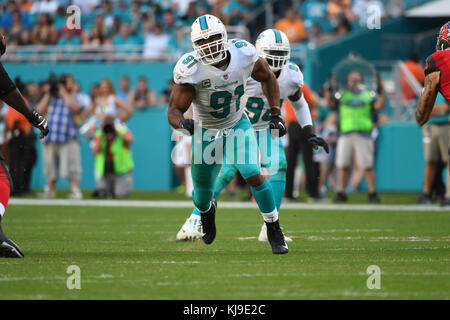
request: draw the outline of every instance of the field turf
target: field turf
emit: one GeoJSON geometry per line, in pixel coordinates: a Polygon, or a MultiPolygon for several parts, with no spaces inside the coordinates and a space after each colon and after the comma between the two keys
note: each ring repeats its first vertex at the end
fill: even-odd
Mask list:
{"type": "Polygon", "coordinates": [[[189,214],[189,210],[180,208],[125,208],[65,206],[27,206],[14,204],[9,206],[3,221],[3,227],[6,234],[16,241],[25,253],[25,259],[0,259],[0,299],[234,299],[450,299],[450,211],[330,211],[282,210],[280,220],[286,234],[294,238],[289,244],[289,254],[280,256],[272,255],[269,244],[256,241],[263,220],[256,209],[221,209],[219,204],[216,221],[218,232],[215,242],[208,246],[201,242],[175,242],[175,235],[189,214]],[[66,287],[67,269],[72,264],[81,268],[81,290],[70,290],[66,287]],[[381,290],[369,290],[365,284],[369,275],[365,272],[370,265],[377,265],[381,270],[381,290]]]}

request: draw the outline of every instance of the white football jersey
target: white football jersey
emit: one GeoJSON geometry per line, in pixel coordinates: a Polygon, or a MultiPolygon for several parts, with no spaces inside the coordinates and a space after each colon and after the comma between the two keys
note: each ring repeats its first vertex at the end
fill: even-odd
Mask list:
{"type": "MultiPolygon", "coordinates": [[[[270,106],[268,101],[264,94],[260,83],[250,77],[247,82],[245,94],[241,99],[241,105],[245,107],[246,111],[254,129],[259,130],[266,129],[270,120],[270,106]]],[[[282,103],[286,98],[295,94],[299,88],[303,87],[303,75],[298,66],[293,63],[289,62],[284,65],[277,80],[279,87],[281,101],[280,106],[281,108],[282,103]]]]}
{"type": "Polygon", "coordinates": [[[195,89],[195,96],[193,102],[194,120],[202,127],[208,129],[225,129],[233,127],[240,119],[244,111],[244,107],[240,105],[240,98],[244,94],[247,80],[250,76],[252,72],[254,64],[257,61],[258,57],[255,47],[247,41],[238,39],[228,40],[231,58],[230,62],[226,69],[222,70],[210,65],[205,65],[198,61],[197,56],[195,51],[183,55],[177,63],[174,69],[174,79],[175,83],[180,84],[187,83],[193,85],[195,89]]]}

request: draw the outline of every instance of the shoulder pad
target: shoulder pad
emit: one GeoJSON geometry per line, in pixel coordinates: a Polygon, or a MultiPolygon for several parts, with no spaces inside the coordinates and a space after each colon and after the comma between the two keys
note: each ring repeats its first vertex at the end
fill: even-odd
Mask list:
{"type": "Polygon", "coordinates": [[[229,40],[229,45],[230,47],[240,49],[236,51],[246,56],[253,57],[252,61],[254,62],[258,59],[258,55],[256,49],[253,44],[245,40],[239,39],[233,39],[229,40]]]}
{"type": "Polygon", "coordinates": [[[290,79],[299,87],[303,87],[304,83],[304,80],[303,75],[299,67],[295,64],[291,62],[289,62],[286,64],[286,68],[288,72],[289,76],[290,79]]]}
{"type": "Polygon", "coordinates": [[[187,83],[194,83],[193,77],[197,71],[199,62],[196,58],[195,52],[191,52],[183,55],[178,61],[173,71],[173,78],[174,82],[178,84],[187,83]]]}

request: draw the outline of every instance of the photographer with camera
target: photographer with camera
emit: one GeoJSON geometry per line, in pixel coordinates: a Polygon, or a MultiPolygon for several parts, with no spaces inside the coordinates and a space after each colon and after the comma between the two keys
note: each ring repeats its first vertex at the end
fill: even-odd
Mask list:
{"type": "Polygon", "coordinates": [[[96,130],[95,135],[93,149],[95,160],[95,170],[97,186],[94,196],[98,197],[121,198],[128,196],[132,189],[132,172],[134,165],[130,146],[133,141],[133,136],[126,126],[118,124],[112,116],[107,116],[103,118],[101,128],[96,130]]]}
{"type": "Polygon", "coordinates": [[[47,180],[47,184],[41,197],[48,198],[55,197],[56,185],[59,175],[63,178],[69,180],[71,184],[71,194],[68,196],[73,199],[81,199],[82,196],[79,184],[81,174],[80,157],[80,153],[78,119],[82,110],[81,104],[77,102],[74,96],[74,80],[72,76],[63,74],[57,78],[52,74],[48,80],[48,84],[44,86],[44,94],[37,106],[37,111],[47,116],[50,133],[44,140],[43,147],[44,171],[47,180]]]}

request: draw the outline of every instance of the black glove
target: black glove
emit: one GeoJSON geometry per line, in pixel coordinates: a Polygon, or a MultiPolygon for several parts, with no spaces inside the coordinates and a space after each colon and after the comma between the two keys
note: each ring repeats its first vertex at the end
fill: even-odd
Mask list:
{"type": "Polygon", "coordinates": [[[188,131],[190,135],[193,135],[194,133],[194,120],[192,119],[184,119],[180,121],[179,126],[180,129],[183,129],[188,131]]]}
{"type": "Polygon", "coordinates": [[[281,112],[279,107],[274,106],[270,108],[270,115],[271,119],[269,123],[269,129],[270,127],[272,137],[281,137],[285,135],[287,133],[286,126],[283,120],[280,116],[281,112]],[[272,134],[272,130],[278,130],[278,132],[273,132],[272,134]]]}
{"type": "Polygon", "coordinates": [[[0,33],[0,56],[2,56],[6,51],[6,41],[4,35],[0,33]]]}
{"type": "Polygon", "coordinates": [[[32,113],[32,117],[30,121],[30,122],[32,125],[40,130],[40,134],[39,138],[41,139],[46,136],[49,132],[47,120],[42,116],[37,113],[37,112],[33,110],[32,113]]]}
{"type": "Polygon", "coordinates": [[[307,125],[302,128],[302,132],[306,138],[307,142],[312,146],[314,150],[316,150],[320,147],[323,147],[327,154],[328,152],[329,154],[329,146],[323,138],[319,137],[316,136],[313,132],[313,128],[311,125],[307,125]]]}
{"type": "Polygon", "coordinates": [[[271,116],[271,119],[269,123],[269,127],[271,131],[271,135],[274,136],[282,137],[283,136],[287,133],[286,126],[283,120],[283,119],[278,116],[271,116]],[[279,133],[273,132],[272,134],[272,130],[276,130],[277,128],[278,132],[279,133]]]}

